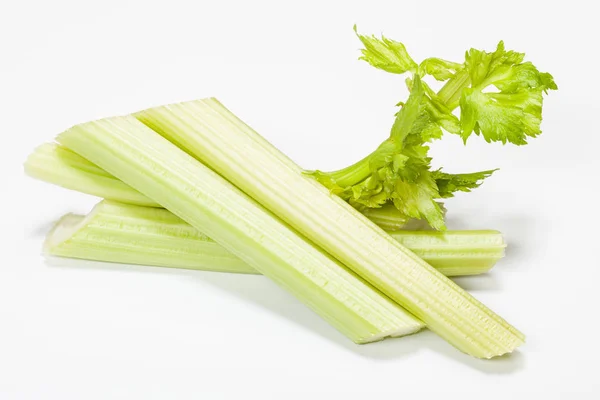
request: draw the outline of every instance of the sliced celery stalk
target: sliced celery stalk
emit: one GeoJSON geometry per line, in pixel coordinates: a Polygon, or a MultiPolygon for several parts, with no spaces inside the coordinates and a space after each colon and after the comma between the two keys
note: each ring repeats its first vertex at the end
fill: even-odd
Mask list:
{"type": "Polygon", "coordinates": [[[46,143],[36,148],[26,161],[24,167],[26,174],[34,178],[51,183],[69,189],[104,198],[117,200],[126,203],[147,206],[159,206],[151,200],[104,170],[67,148],[54,143],[46,143]]]}
{"type": "MultiPolygon", "coordinates": [[[[26,161],[24,165],[26,173],[31,177],[69,189],[111,200],[129,204],[158,207],[158,204],[130,186],[121,181],[106,171],[65,147],[55,143],[47,143],[36,148],[26,161]]],[[[428,224],[421,220],[407,219],[394,207],[386,207],[379,209],[367,209],[363,212],[373,221],[388,230],[408,229],[413,230],[428,229],[428,224]]]]}
{"type": "Polygon", "coordinates": [[[422,324],[402,308],[351,272],[220,176],[141,123],[132,116],[110,118],[78,125],[61,134],[56,140],[112,174],[208,235],[230,252],[289,291],[356,343],[366,343],[387,337],[413,333],[421,328],[422,324]]]}
{"type": "MultiPolygon", "coordinates": [[[[45,245],[45,252],[50,255],[113,262],[238,273],[259,273],[205,235],[165,209],[138,206],[103,200],[86,216],[69,214],[62,218],[48,235],[45,245]]],[[[443,273],[454,276],[479,274],[488,271],[504,253],[504,242],[501,234],[496,231],[430,232],[394,232],[392,236],[443,273]]]]}
{"type": "Polygon", "coordinates": [[[301,169],[215,99],[207,99],[148,109],[135,115],[138,119],[209,166],[351,269],[425,322],[427,326],[459,349],[476,357],[489,358],[511,352],[524,342],[524,335],[436,270],[396,241],[364,216],[310,177],[303,175],[301,169]]]}
{"type": "Polygon", "coordinates": [[[131,205],[104,200],[97,205],[87,216],[68,214],[61,218],[47,236],[44,246],[44,253],[55,256],[122,263],[225,272],[257,274],[256,270],[196,229],[165,209],[131,205]]]}
{"type": "Polygon", "coordinates": [[[490,270],[498,260],[504,257],[506,244],[501,233],[493,230],[467,230],[463,231],[398,231],[388,232],[390,236],[442,273],[447,276],[460,276],[481,274],[490,270]]]}

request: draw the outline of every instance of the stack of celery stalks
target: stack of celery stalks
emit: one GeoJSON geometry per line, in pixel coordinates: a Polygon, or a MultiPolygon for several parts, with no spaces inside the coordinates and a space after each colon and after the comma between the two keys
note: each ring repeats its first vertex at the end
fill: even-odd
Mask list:
{"type": "Polygon", "coordinates": [[[376,150],[352,166],[333,172],[304,171],[214,98],[153,108],[125,116],[112,117],[77,125],[57,136],[56,143],[40,145],[25,163],[25,171],[34,178],[104,198],[87,216],[69,214],[62,218],[46,238],[45,254],[93,260],[228,272],[261,273],[286,289],[355,343],[365,343],[410,334],[427,327],[467,354],[484,359],[509,353],[524,342],[524,335],[446,277],[487,272],[504,254],[504,241],[499,231],[445,231],[445,210],[439,200],[473,189],[495,171],[452,174],[432,169],[427,145],[447,133],[461,135],[465,142],[473,132],[487,140],[520,145],[540,133],[542,94],[556,86],[550,74],[540,72],[529,62],[523,62],[524,54],[505,50],[502,41],[494,52],[469,49],[462,64],[431,57],[417,65],[400,42],[358,35],[364,46],[361,58],[376,68],[395,74],[408,74],[409,99],[400,106],[389,136],[376,150]],[[442,89],[435,93],[423,78],[429,76],[443,83],[442,89]]]}

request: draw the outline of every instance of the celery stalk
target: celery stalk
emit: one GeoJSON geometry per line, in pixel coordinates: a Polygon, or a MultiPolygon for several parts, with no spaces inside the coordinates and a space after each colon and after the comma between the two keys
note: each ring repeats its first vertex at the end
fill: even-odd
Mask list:
{"type": "Polygon", "coordinates": [[[96,205],[87,216],[68,214],[61,218],[49,233],[44,244],[44,253],[48,255],[110,262],[226,272],[257,274],[256,270],[208,237],[170,212],[162,208],[136,206],[104,200],[96,205]]]}
{"type": "Polygon", "coordinates": [[[138,119],[212,168],[341,262],[425,322],[428,327],[464,352],[477,357],[489,358],[511,352],[524,342],[524,335],[447,278],[396,241],[365,217],[313,179],[303,175],[300,168],[234,115],[214,98],[148,109],[135,115],[138,119]]]}
{"type": "Polygon", "coordinates": [[[24,167],[26,174],[34,178],[51,183],[69,189],[104,198],[116,200],[126,203],[147,206],[158,206],[156,203],[107,172],[69,149],[54,143],[46,143],[37,147],[25,162],[24,167]]]}
{"type": "MultiPolygon", "coordinates": [[[[27,159],[24,165],[26,174],[36,179],[50,183],[69,189],[99,197],[124,203],[145,206],[160,207],[157,203],[142,194],[91,162],[65,147],[55,143],[47,143],[37,147],[27,159]]],[[[373,221],[387,230],[409,229],[413,230],[430,229],[424,220],[408,219],[395,208],[386,206],[379,209],[365,209],[364,213],[373,221]]]]}
{"type": "MultiPolygon", "coordinates": [[[[49,234],[45,243],[45,253],[50,255],[113,262],[226,272],[259,273],[211,239],[170,212],[161,208],[144,207],[103,200],[86,216],[68,214],[61,219],[49,234]]],[[[446,275],[472,275],[487,272],[503,255],[505,245],[501,234],[496,231],[467,231],[449,232],[411,232],[391,233],[393,237],[446,275]]]]}
{"type": "Polygon", "coordinates": [[[58,141],[155,201],[210,237],[230,252],[289,291],[356,343],[366,343],[387,337],[412,333],[420,329],[423,325],[403,309],[333,259],[223,178],[138,121],[132,116],[110,118],[78,125],[59,135],[58,141]]]}
{"type": "Polygon", "coordinates": [[[463,231],[398,231],[388,232],[390,236],[446,276],[460,276],[481,274],[490,270],[498,260],[504,257],[505,242],[501,233],[493,230],[465,230],[463,231]]]}

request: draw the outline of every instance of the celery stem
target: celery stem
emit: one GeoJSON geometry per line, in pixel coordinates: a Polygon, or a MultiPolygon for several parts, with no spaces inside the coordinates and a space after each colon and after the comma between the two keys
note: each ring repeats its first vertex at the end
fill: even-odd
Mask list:
{"type": "Polygon", "coordinates": [[[373,153],[371,153],[360,161],[348,167],[335,171],[327,173],[338,185],[344,188],[347,187],[352,186],[368,178],[371,173],[370,166],[370,160],[373,153]]]}
{"type": "Polygon", "coordinates": [[[456,73],[454,77],[449,80],[440,90],[437,95],[439,99],[445,103],[451,110],[455,109],[459,105],[460,95],[463,89],[469,85],[470,81],[470,76],[466,70],[463,70],[456,73]]]}

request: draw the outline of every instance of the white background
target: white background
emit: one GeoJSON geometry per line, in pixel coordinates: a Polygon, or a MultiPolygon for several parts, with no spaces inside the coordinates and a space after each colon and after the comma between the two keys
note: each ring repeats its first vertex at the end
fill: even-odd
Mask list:
{"type": "Polygon", "coordinates": [[[0,95],[2,196],[0,291],[0,399],[356,399],[418,395],[422,398],[531,398],[600,398],[598,308],[600,304],[597,194],[600,143],[598,87],[598,24],[592,1],[364,1],[360,2],[266,1],[17,1],[0,5],[0,95]],[[98,264],[45,262],[40,253],[43,236],[54,220],[68,211],[87,212],[97,200],[25,178],[21,168],[26,155],[36,146],[76,123],[178,101],[214,95],[305,168],[335,169],[355,161],[387,136],[397,101],[407,97],[402,78],[373,69],[357,59],[360,44],[351,30],[355,22],[363,33],[383,34],[404,42],[416,61],[432,55],[459,61],[468,47],[491,49],[503,38],[508,48],[523,51],[540,69],[552,72],[561,88],[546,99],[542,136],[525,147],[490,145],[475,137],[466,147],[449,135],[433,149],[435,165],[460,173],[498,167],[502,169],[478,190],[448,202],[451,228],[491,228],[503,231],[509,243],[507,257],[488,275],[458,281],[528,335],[527,345],[509,357],[484,362],[463,355],[431,333],[357,347],[281,289],[262,277],[98,264]]]}

